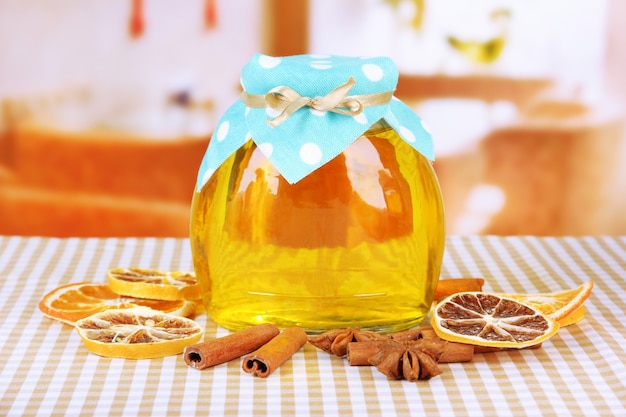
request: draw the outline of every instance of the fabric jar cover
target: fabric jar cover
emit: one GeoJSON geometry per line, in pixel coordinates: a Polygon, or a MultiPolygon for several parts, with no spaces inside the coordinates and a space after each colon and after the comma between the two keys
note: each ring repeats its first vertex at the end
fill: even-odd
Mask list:
{"type": "Polygon", "coordinates": [[[309,105],[304,105],[289,115],[279,124],[272,126],[270,122],[279,116],[280,110],[270,106],[247,106],[245,96],[250,95],[264,98],[275,88],[286,87],[308,100],[324,97],[351,79],[355,82],[349,88],[346,98],[379,95],[394,92],[398,79],[398,72],[392,60],[386,57],[349,57],[325,55],[300,55],[284,57],[273,57],[257,53],[242,70],[241,83],[243,88],[242,97],[229,108],[219,121],[199,169],[197,187],[198,192],[226,159],[249,140],[253,140],[264,155],[289,183],[295,183],[334,158],[371,127],[382,119],[396,131],[402,139],[430,160],[435,159],[432,137],[421,119],[412,109],[395,97],[382,104],[366,106],[350,114],[344,114],[333,111],[320,111],[309,105]]]}

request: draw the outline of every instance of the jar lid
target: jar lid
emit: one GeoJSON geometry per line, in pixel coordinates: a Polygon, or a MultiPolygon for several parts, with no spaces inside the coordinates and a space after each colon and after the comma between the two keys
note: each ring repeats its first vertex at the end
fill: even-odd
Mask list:
{"type": "Polygon", "coordinates": [[[243,91],[240,99],[227,110],[218,123],[199,170],[197,188],[201,189],[219,166],[234,152],[251,139],[279,172],[290,183],[295,183],[335,157],[377,122],[383,120],[395,130],[401,138],[430,160],[434,160],[433,139],[421,119],[405,104],[392,95],[398,81],[398,72],[392,60],[386,57],[351,57],[324,55],[303,55],[280,57],[256,54],[242,70],[241,81],[243,91]]]}

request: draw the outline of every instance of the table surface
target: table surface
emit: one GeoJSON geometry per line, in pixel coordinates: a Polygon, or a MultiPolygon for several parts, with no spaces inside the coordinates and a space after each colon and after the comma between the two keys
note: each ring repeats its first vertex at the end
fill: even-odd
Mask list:
{"type": "MultiPolygon", "coordinates": [[[[308,344],[266,380],[242,372],[238,360],[200,371],[187,366],[181,355],[157,359],[135,361],[100,357],[88,352],[71,326],[44,317],[36,307],[43,294],[64,283],[84,281],[105,282],[108,268],[130,265],[167,270],[191,270],[192,261],[187,239],[114,239],[65,239],[0,236],[0,303],[4,317],[0,324],[0,415],[107,415],[111,416],[154,415],[436,415],[626,415],[626,369],[624,312],[626,295],[626,237],[539,238],[535,237],[448,236],[442,277],[483,276],[486,280],[485,291],[526,293],[558,291],[574,287],[592,278],[596,284],[586,304],[586,317],[576,325],[564,327],[539,349],[476,354],[471,362],[440,365],[444,373],[428,381],[390,381],[373,367],[350,367],[344,359],[328,355],[308,344]]],[[[206,339],[227,335],[228,331],[214,324],[205,314],[196,318],[206,329],[206,339]]]]}

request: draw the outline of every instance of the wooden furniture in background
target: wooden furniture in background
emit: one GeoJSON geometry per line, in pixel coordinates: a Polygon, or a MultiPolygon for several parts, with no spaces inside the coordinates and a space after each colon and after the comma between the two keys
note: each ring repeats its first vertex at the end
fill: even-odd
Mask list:
{"type": "Polygon", "coordinates": [[[56,236],[169,236],[188,237],[190,205],[198,168],[208,143],[208,138],[150,138],[110,132],[93,131],[67,132],[26,123],[14,126],[0,137],[3,150],[11,149],[10,155],[4,154],[8,163],[0,164],[0,234],[56,236]]]}
{"type": "Polygon", "coordinates": [[[263,53],[272,56],[282,56],[304,54],[309,48],[309,0],[265,0],[264,6],[263,25],[263,53]]]}

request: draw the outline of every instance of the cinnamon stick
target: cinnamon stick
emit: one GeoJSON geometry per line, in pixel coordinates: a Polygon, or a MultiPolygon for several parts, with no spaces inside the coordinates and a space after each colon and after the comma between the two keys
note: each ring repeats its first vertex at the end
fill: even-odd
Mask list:
{"type": "MultiPolygon", "coordinates": [[[[376,355],[379,351],[385,347],[388,341],[370,341],[366,342],[352,342],[348,344],[347,351],[347,359],[350,366],[361,366],[370,365],[369,359],[376,355]]],[[[471,345],[452,342],[447,342],[444,346],[443,351],[439,357],[438,363],[448,363],[467,362],[473,360],[474,347],[471,345]]]]}
{"type": "Polygon", "coordinates": [[[246,372],[262,378],[266,378],[285,362],[307,342],[307,334],[300,328],[293,327],[286,329],[280,334],[254,352],[244,357],[242,364],[242,369],[246,372]]]}
{"type": "Polygon", "coordinates": [[[435,332],[432,328],[418,328],[416,329],[411,329],[390,334],[390,338],[399,341],[410,341],[417,340],[425,338],[439,338],[435,332]]]}
{"type": "MultiPolygon", "coordinates": [[[[399,341],[409,341],[432,338],[438,338],[436,332],[431,328],[420,328],[416,329],[411,329],[390,334],[391,339],[399,341]]],[[[509,350],[536,349],[541,348],[542,344],[541,343],[523,348],[509,348],[474,345],[452,342],[448,342],[448,344],[453,343],[464,346],[473,346],[473,353],[479,354],[480,353],[489,353],[509,350]]],[[[457,361],[448,361],[452,363],[457,361]]]]}
{"type": "Polygon", "coordinates": [[[485,281],[483,278],[448,278],[439,280],[435,291],[434,300],[438,301],[450,295],[461,292],[477,291],[481,291],[485,281]]]}
{"type": "Polygon", "coordinates": [[[186,347],[183,354],[185,362],[190,367],[201,370],[210,367],[235,359],[251,352],[265,344],[275,337],[280,333],[279,329],[274,325],[270,324],[261,324],[249,328],[226,336],[186,347]]]}

